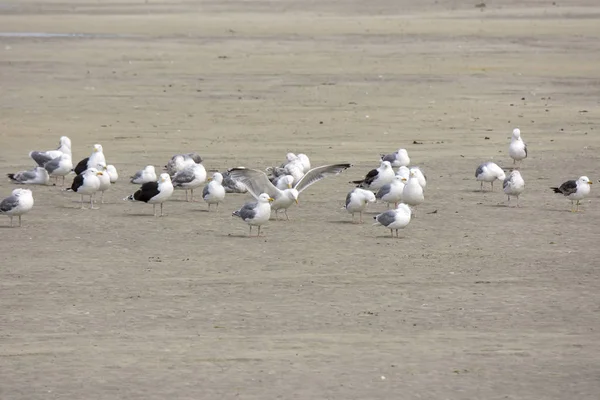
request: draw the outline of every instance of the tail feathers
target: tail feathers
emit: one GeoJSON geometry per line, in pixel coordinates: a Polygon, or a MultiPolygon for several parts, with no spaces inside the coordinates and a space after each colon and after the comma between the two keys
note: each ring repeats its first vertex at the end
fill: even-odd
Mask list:
{"type": "Polygon", "coordinates": [[[235,211],[232,213],[232,216],[236,216],[241,218],[241,216],[239,210],[235,211]]]}
{"type": "Polygon", "coordinates": [[[18,181],[15,178],[15,174],[11,173],[10,173],[8,175],[7,173],[7,177],[11,180],[14,181],[18,181]]]}
{"type": "Polygon", "coordinates": [[[364,183],[364,180],[359,180],[355,181],[351,181],[348,183],[357,184],[359,185],[364,183]]]}
{"type": "Polygon", "coordinates": [[[134,194],[132,194],[128,196],[124,198],[123,197],[123,201],[135,201],[134,194]]]}
{"type": "Polygon", "coordinates": [[[559,188],[555,187],[551,187],[550,190],[551,188],[554,192],[555,193],[562,193],[562,192],[559,188]]]}
{"type": "Polygon", "coordinates": [[[382,224],[377,220],[377,216],[374,216],[373,218],[375,221],[375,223],[371,224],[374,226],[378,226],[382,224]]]}

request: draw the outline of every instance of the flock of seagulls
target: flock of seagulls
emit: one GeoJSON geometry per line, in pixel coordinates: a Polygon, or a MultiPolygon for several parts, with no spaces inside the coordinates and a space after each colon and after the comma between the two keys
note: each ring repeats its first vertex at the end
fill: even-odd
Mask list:
{"type": "MultiPolygon", "coordinates": [[[[231,168],[222,172],[215,172],[209,179],[201,156],[196,153],[175,154],[164,166],[164,171],[157,175],[156,166],[148,165],[129,178],[130,183],[142,186],[124,199],[126,201],[141,202],[153,205],[153,215],[157,216],[157,205],[161,205],[159,217],[164,215],[163,206],[178,189],[186,192],[186,201],[194,202],[194,190],[202,187],[202,198],[210,210],[213,204],[216,209],[229,193],[249,193],[254,199],[232,213],[248,225],[251,236],[253,227],[257,227],[257,236],[260,236],[261,226],[270,220],[273,211],[278,221],[281,213],[289,220],[288,210],[294,203],[298,204],[300,194],[313,184],[326,178],[338,175],[353,165],[349,163],[328,164],[312,168],[308,155],[288,153],[282,164],[264,170],[241,167],[231,168]]],[[[389,229],[392,237],[407,226],[416,215],[417,207],[425,201],[427,177],[418,166],[411,166],[411,160],[406,149],[401,148],[397,152],[381,155],[378,167],[368,171],[362,179],[350,181],[355,187],[347,193],[344,209],[352,216],[352,223],[363,223],[363,213],[369,204],[381,202],[394,207],[376,215],[374,224],[389,229]]],[[[97,209],[96,195],[100,193],[100,204],[104,203],[104,193],[120,178],[114,165],[107,164],[102,145],[94,143],[91,155],[73,165],[71,140],[63,135],[56,150],[33,151],[28,154],[35,164],[34,169],[6,174],[12,182],[25,185],[47,185],[51,177],[62,180],[63,187],[67,175],[75,173],[71,186],[63,190],[79,194],[81,208],[85,209],[85,196],[89,196],[89,209],[97,209]]],[[[480,190],[484,192],[484,183],[489,183],[492,192],[496,180],[501,181],[510,206],[511,197],[516,198],[516,207],[519,207],[519,196],[524,192],[525,182],[520,172],[521,164],[528,156],[527,147],[518,128],[513,131],[508,153],[513,160],[513,167],[507,177],[505,170],[490,160],[476,167],[475,178],[480,184],[480,190]]],[[[34,202],[32,190],[17,187],[10,196],[0,201],[0,214],[8,216],[12,228],[14,216],[18,218],[21,227],[21,217],[33,208],[34,202]]],[[[592,182],[585,175],[576,180],[570,180],[550,189],[571,201],[571,212],[579,211],[580,203],[590,192],[592,182]]]]}

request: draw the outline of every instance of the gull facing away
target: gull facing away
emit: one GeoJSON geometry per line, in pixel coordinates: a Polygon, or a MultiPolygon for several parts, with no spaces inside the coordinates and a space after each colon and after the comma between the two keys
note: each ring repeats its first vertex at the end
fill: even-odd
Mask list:
{"type": "Polygon", "coordinates": [[[62,186],[64,186],[65,180],[65,176],[72,172],[73,166],[71,155],[63,153],[58,157],[47,162],[43,165],[44,169],[48,172],[50,176],[56,177],[56,181],[58,184],[58,177],[61,176],[62,178],[62,186]]]}
{"type": "Polygon", "coordinates": [[[346,198],[345,207],[346,211],[352,215],[352,223],[356,223],[354,217],[355,213],[359,213],[359,223],[363,223],[362,214],[366,207],[368,203],[375,203],[376,199],[375,195],[371,191],[359,188],[355,188],[347,194],[346,198]]]}
{"type": "Polygon", "coordinates": [[[158,178],[156,174],[155,167],[152,165],[147,165],[144,169],[137,172],[130,178],[130,182],[136,184],[142,184],[150,182],[156,182],[158,178]]]}
{"type": "Polygon", "coordinates": [[[13,190],[11,195],[0,202],[0,214],[8,216],[10,219],[10,226],[13,227],[13,217],[18,216],[19,222],[19,227],[22,227],[21,216],[33,209],[34,201],[31,190],[22,188],[18,188],[13,190]]]}
{"type": "Polygon", "coordinates": [[[186,201],[194,201],[193,200],[193,190],[205,183],[207,175],[204,165],[195,163],[174,174],[171,179],[175,189],[183,189],[186,193],[186,201]],[[191,199],[188,200],[188,190],[191,190],[191,199]]]}
{"type": "Polygon", "coordinates": [[[240,209],[233,212],[231,216],[236,216],[240,218],[250,226],[249,237],[251,235],[253,225],[258,227],[257,237],[260,236],[261,225],[265,224],[270,219],[271,207],[270,203],[275,200],[266,193],[262,193],[258,197],[256,202],[249,202],[243,205],[240,209]]]}
{"type": "Polygon", "coordinates": [[[508,152],[509,152],[509,156],[513,159],[513,164],[519,163],[528,156],[527,146],[524,142],[521,137],[521,133],[520,129],[516,128],[513,131],[511,141],[508,152]]]}
{"type": "Polygon", "coordinates": [[[410,165],[410,159],[407,150],[401,147],[397,152],[389,154],[381,154],[381,161],[389,161],[393,167],[397,168],[398,167],[404,166],[406,167],[410,165]]]}
{"type": "Polygon", "coordinates": [[[394,207],[398,207],[398,203],[402,201],[403,190],[404,190],[406,179],[396,175],[393,181],[389,184],[383,186],[376,194],[376,199],[386,202],[389,208],[390,203],[394,203],[394,207]]]}
{"type": "Polygon", "coordinates": [[[94,168],[89,168],[81,174],[77,175],[74,179],[70,188],[64,190],[69,191],[75,192],[81,195],[81,209],[85,209],[83,201],[84,195],[90,195],[90,209],[97,209],[93,204],[93,198],[95,193],[99,190],[100,186],[100,182],[99,177],[104,173],[94,168]]]}
{"type": "Polygon", "coordinates": [[[226,194],[225,189],[222,184],[223,182],[223,177],[221,173],[215,172],[212,177],[208,179],[209,183],[204,187],[202,196],[204,201],[208,204],[209,211],[211,204],[216,204],[216,208],[218,211],[218,204],[224,200],[226,194]]]}
{"type": "Polygon", "coordinates": [[[43,167],[45,163],[57,158],[64,154],[72,157],[71,144],[71,140],[66,136],[62,136],[59,141],[59,146],[56,150],[42,151],[30,151],[29,155],[37,164],[38,166],[43,167]]]}
{"type": "Polygon", "coordinates": [[[106,164],[106,161],[102,145],[98,144],[94,144],[92,154],[88,157],[80,161],[75,167],[74,172],[78,175],[80,174],[89,168],[95,168],[97,164],[102,163],[106,164]]]}
{"type": "Polygon", "coordinates": [[[573,180],[566,181],[558,187],[550,187],[556,193],[561,193],[570,200],[572,205],[571,210],[573,212],[578,212],[579,210],[580,201],[582,200],[590,194],[591,188],[592,183],[587,176],[581,176],[577,181],[573,180]],[[576,202],[576,208],[577,209],[573,210],[573,203],[576,202]]]}
{"type": "Polygon", "coordinates": [[[47,171],[42,167],[35,167],[31,170],[25,171],[20,171],[16,173],[10,173],[6,175],[13,183],[22,184],[35,184],[44,185],[48,184],[49,180],[49,176],[47,171]]]}
{"type": "Polygon", "coordinates": [[[395,174],[389,161],[382,161],[379,168],[371,170],[367,174],[364,179],[350,182],[358,185],[357,187],[365,189],[373,190],[378,190],[383,186],[387,184],[391,183],[394,178],[395,174]]]}
{"type": "Polygon", "coordinates": [[[410,222],[412,213],[410,207],[404,203],[400,203],[396,209],[389,210],[374,217],[376,222],[372,225],[380,225],[390,229],[392,239],[394,236],[393,231],[396,230],[396,238],[400,237],[398,231],[406,227],[410,222]]]}
{"type": "Polygon", "coordinates": [[[160,216],[163,217],[163,203],[170,198],[174,190],[169,173],[162,173],[157,182],[148,182],[143,184],[139,190],[123,199],[126,201],[141,201],[149,204],[153,204],[153,213],[156,218],[156,204],[160,204],[160,216]]]}
{"type": "Polygon", "coordinates": [[[484,192],[483,187],[483,183],[487,182],[491,183],[491,189],[493,192],[493,184],[495,180],[505,181],[506,177],[504,170],[496,164],[492,162],[485,162],[479,166],[476,170],[475,174],[476,180],[481,182],[481,187],[480,191],[484,192]]]}
{"type": "Polygon", "coordinates": [[[508,196],[508,204],[510,205],[511,196],[515,196],[517,200],[516,207],[520,207],[519,204],[519,198],[520,194],[524,191],[525,185],[524,179],[518,170],[513,170],[506,178],[503,183],[503,189],[504,193],[508,196]]]}
{"type": "Polygon", "coordinates": [[[329,176],[337,175],[352,166],[348,163],[341,163],[316,167],[308,171],[292,188],[288,189],[282,190],[273,185],[265,173],[259,170],[240,168],[236,168],[229,170],[230,177],[243,183],[255,199],[258,199],[260,193],[266,193],[274,200],[270,207],[275,213],[276,219],[278,219],[278,211],[283,210],[287,220],[289,220],[287,210],[294,202],[298,203],[299,194],[313,184],[329,176]]]}

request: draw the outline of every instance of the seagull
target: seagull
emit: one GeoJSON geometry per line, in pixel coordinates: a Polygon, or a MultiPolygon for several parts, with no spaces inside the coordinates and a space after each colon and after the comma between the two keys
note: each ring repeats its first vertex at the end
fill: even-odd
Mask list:
{"type": "Polygon", "coordinates": [[[491,182],[491,189],[493,192],[493,181],[498,180],[504,181],[506,177],[505,172],[496,164],[492,162],[485,162],[479,166],[476,170],[475,174],[476,180],[481,182],[481,190],[483,193],[483,182],[491,182]]]}
{"type": "Polygon", "coordinates": [[[103,172],[99,171],[95,168],[90,168],[77,175],[74,179],[70,188],[66,189],[66,191],[72,191],[77,193],[81,195],[81,209],[85,209],[83,203],[83,199],[84,195],[90,195],[90,209],[97,209],[93,204],[93,198],[94,194],[98,191],[100,187],[100,183],[99,176],[103,175],[103,172]]]}
{"type": "Polygon", "coordinates": [[[516,128],[513,131],[511,141],[508,152],[509,152],[509,156],[513,159],[513,165],[518,161],[519,163],[528,156],[527,146],[522,139],[520,129],[516,128]]]}
{"type": "Polygon", "coordinates": [[[287,220],[289,220],[287,210],[294,202],[298,203],[298,197],[301,192],[305,190],[311,185],[329,176],[336,175],[351,167],[351,164],[344,163],[325,165],[310,169],[291,189],[280,190],[271,183],[265,173],[259,170],[243,168],[236,168],[229,170],[230,177],[243,183],[254,198],[258,198],[260,193],[266,193],[274,200],[270,207],[275,211],[276,220],[278,218],[278,211],[283,210],[287,220]]]}
{"type": "Polygon", "coordinates": [[[297,155],[298,160],[300,161],[303,167],[303,172],[306,173],[311,169],[311,164],[309,159],[307,155],[302,153],[301,153],[297,155]]]}
{"type": "Polygon", "coordinates": [[[63,154],[68,154],[66,155],[72,156],[71,145],[71,140],[66,136],[62,136],[59,141],[59,146],[56,150],[42,151],[30,151],[29,155],[37,164],[38,166],[43,167],[45,163],[59,157],[63,154]]]}
{"type": "MultiPolygon", "coordinates": [[[[300,179],[305,175],[304,169],[304,165],[300,159],[296,155],[296,158],[286,164],[282,167],[270,167],[265,170],[274,178],[284,175],[290,175],[294,178],[293,185],[297,184],[300,179]]],[[[291,153],[288,153],[288,157],[291,153]]]]}
{"type": "Polygon", "coordinates": [[[257,237],[260,236],[260,230],[261,226],[268,221],[270,217],[271,207],[270,203],[275,200],[266,193],[261,193],[258,197],[256,202],[250,202],[245,204],[238,210],[233,212],[231,216],[238,216],[249,225],[250,229],[249,236],[251,236],[252,226],[258,226],[258,230],[257,237]]]}
{"type": "Polygon", "coordinates": [[[0,214],[7,215],[10,219],[11,228],[13,225],[13,217],[18,215],[19,221],[19,227],[21,227],[21,216],[33,209],[34,201],[31,190],[22,188],[18,188],[13,190],[11,195],[0,202],[0,214]]]}
{"type": "Polygon", "coordinates": [[[118,180],[119,176],[115,166],[110,164],[108,165],[107,166],[107,174],[109,175],[110,181],[111,183],[115,183],[118,180]]]}
{"type": "Polygon", "coordinates": [[[163,217],[163,204],[173,193],[174,189],[172,184],[170,175],[167,173],[162,173],[157,182],[148,182],[143,184],[140,189],[133,194],[123,199],[125,200],[132,201],[141,201],[146,203],[153,204],[154,215],[156,218],[156,204],[160,204],[160,216],[163,217]]]}
{"type": "Polygon", "coordinates": [[[223,182],[223,178],[222,173],[216,172],[208,179],[209,183],[204,187],[203,191],[202,196],[204,200],[208,205],[209,211],[211,204],[216,204],[217,211],[219,203],[223,201],[225,197],[226,192],[222,184],[223,182]]]}
{"type": "MultiPolygon", "coordinates": [[[[223,177],[223,185],[225,189],[226,193],[247,193],[248,191],[245,185],[241,182],[237,180],[232,179],[230,176],[229,170],[228,170],[221,173],[223,177]]],[[[236,167],[243,169],[245,167],[236,167]]]]}
{"type": "Polygon", "coordinates": [[[45,163],[43,166],[45,170],[50,174],[48,175],[54,176],[58,179],[59,176],[62,176],[62,186],[64,186],[65,178],[66,175],[70,174],[73,168],[73,165],[71,157],[69,154],[63,153],[58,157],[45,163]]]}
{"type": "Polygon", "coordinates": [[[427,183],[425,174],[423,173],[419,167],[411,167],[409,170],[409,179],[410,177],[410,172],[413,172],[422,188],[425,190],[427,183]]]}
{"type": "Polygon", "coordinates": [[[503,189],[504,193],[508,196],[508,201],[509,205],[511,196],[517,197],[517,202],[516,206],[519,207],[519,195],[523,192],[525,187],[525,183],[523,178],[518,170],[513,170],[506,178],[503,182],[503,189]]]}
{"type": "Polygon", "coordinates": [[[401,147],[396,153],[387,154],[381,154],[381,161],[389,161],[393,167],[399,167],[403,166],[407,167],[410,163],[410,158],[409,158],[407,150],[401,147]]]}
{"type": "Polygon", "coordinates": [[[277,188],[281,190],[290,189],[293,187],[294,177],[291,175],[280,175],[282,176],[274,177],[271,181],[277,188]]]}
{"type": "Polygon", "coordinates": [[[402,197],[403,191],[405,185],[406,179],[396,175],[394,179],[391,183],[383,186],[376,194],[376,198],[383,201],[387,203],[389,208],[390,203],[394,203],[395,207],[397,207],[399,202],[402,201],[402,197]]]}
{"type": "Polygon", "coordinates": [[[104,192],[110,188],[111,186],[110,176],[107,169],[107,165],[103,163],[99,163],[96,167],[97,170],[102,172],[102,174],[98,175],[98,178],[100,182],[100,185],[98,189],[101,193],[101,203],[104,204],[103,200],[104,192]]]}
{"type": "Polygon", "coordinates": [[[409,179],[410,175],[410,169],[406,166],[400,166],[396,172],[396,176],[398,176],[407,180],[409,179]]]}
{"type": "Polygon", "coordinates": [[[144,169],[137,172],[131,177],[130,182],[136,184],[143,184],[149,182],[157,182],[157,176],[155,171],[155,167],[151,165],[147,165],[144,169]]]}
{"type": "Polygon", "coordinates": [[[191,190],[191,201],[193,201],[193,190],[199,187],[205,183],[207,174],[205,169],[203,165],[194,163],[194,164],[189,166],[182,170],[176,173],[172,177],[172,183],[175,189],[184,189],[186,193],[186,201],[188,201],[188,190],[191,190]]]}
{"type": "Polygon", "coordinates": [[[173,156],[169,161],[165,167],[165,169],[170,176],[174,175],[187,167],[202,163],[203,159],[199,154],[195,153],[188,153],[186,154],[178,154],[173,156]]]}
{"type": "Polygon", "coordinates": [[[376,199],[375,195],[371,191],[359,188],[355,188],[347,194],[345,208],[347,212],[352,214],[352,222],[355,223],[354,218],[355,213],[359,212],[359,222],[363,223],[362,217],[362,213],[365,209],[368,203],[375,203],[376,199]]]}
{"type": "Polygon", "coordinates": [[[577,181],[573,180],[566,181],[559,187],[550,187],[556,193],[561,193],[571,201],[572,205],[571,212],[578,212],[579,210],[580,201],[589,195],[591,188],[592,183],[587,176],[581,176],[577,181]],[[573,203],[576,202],[576,210],[573,210],[573,203]]]}
{"type": "Polygon", "coordinates": [[[78,175],[80,174],[89,168],[95,168],[96,164],[102,163],[106,164],[105,155],[104,157],[103,149],[102,145],[98,144],[94,144],[92,154],[88,157],[80,161],[75,167],[74,172],[78,175]]]}
{"type": "Polygon", "coordinates": [[[407,227],[411,220],[411,210],[409,206],[403,203],[400,203],[395,210],[389,210],[383,213],[376,215],[374,218],[376,222],[372,225],[381,225],[389,229],[390,229],[392,239],[394,237],[393,233],[394,229],[396,232],[396,236],[398,239],[399,235],[398,230],[407,227]]]}
{"type": "Polygon", "coordinates": [[[411,171],[409,180],[406,183],[403,190],[402,198],[403,202],[409,205],[414,207],[416,217],[416,209],[418,205],[424,202],[424,194],[423,189],[418,180],[418,178],[415,172],[411,171]]]}
{"type": "Polygon", "coordinates": [[[46,185],[49,181],[49,176],[47,171],[42,167],[35,167],[31,170],[25,171],[20,171],[16,173],[10,173],[6,175],[13,183],[30,184],[35,184],[46,185]]]}
{"type": "Polygon", "coordinates": [[[395,174],[389,161],[382,161],[379,168],[372,170],[368,172],[364,179],[350,182],[357,184],[359,188],[374,190],[378,190],[383,186],[387,184],[391,183],[394,178],[395,174]]]}

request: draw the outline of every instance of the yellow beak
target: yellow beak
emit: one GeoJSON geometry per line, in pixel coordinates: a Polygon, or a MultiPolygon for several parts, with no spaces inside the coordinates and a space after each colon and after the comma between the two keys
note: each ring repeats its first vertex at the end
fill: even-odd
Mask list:
{"type": "Polygon", "coordinates": [[[589,181],[590,186],[592,183],[592,181],[589,181]]]}
{"type": "Polygon", "coordinates": [[[102,176],[104,174],[102,172],[98,172],[97,174],[98,176],[102,176]]]}
{"type": "Polygon", "coordinates": [[[296,204],[300,204],[299,203],[298,199],[295,199],[296,204]]]}
{"type": "Polygon", "coordinates": [[[212,178],[208,178],[207,182],[208,180],[208,182],[212,181],[212,178]]]}
{"type": "Polygon", "coordinates": [[[402,182],[406,182],[408,180],[406,178],[402,178],[401,180],[402,182]]]}
{"type": "Polygon", "coordinates": [[[273,198],[269,198],[269,202],[273,202],[275,199],[273,198]]]}

